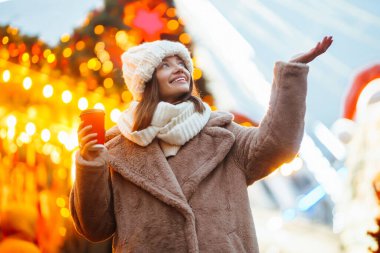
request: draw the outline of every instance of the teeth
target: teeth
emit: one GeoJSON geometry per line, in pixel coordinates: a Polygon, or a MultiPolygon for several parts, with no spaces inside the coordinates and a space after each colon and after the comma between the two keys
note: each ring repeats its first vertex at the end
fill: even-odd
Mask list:
{"type": "Polygon", "coordinates": [[[181,77],[176,79],[172,82],[183,81],[181,80],[185,81],[185,78],[181,77]]]}

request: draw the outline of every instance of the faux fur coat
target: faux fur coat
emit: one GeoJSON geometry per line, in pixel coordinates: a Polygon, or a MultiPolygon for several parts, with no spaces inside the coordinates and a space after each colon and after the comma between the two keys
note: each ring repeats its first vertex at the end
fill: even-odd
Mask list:
{"type": "Polygon", "coordinates": [[[308,66],[304,64],[277,62],[275,67],[270,106],[259,127],[243,127],[233,122],[231,113],[213,112],[209,121],[199,134],[184,145],[174,157],[166,159],[156,139],[146,147],[139,146],[126,139],[115,126],[107,132],[106,148],[95,161],[86,161],[77,154],[76,167],[76,180],[70,195],[70,208],[77,230],[90,241],[101,241],[113,236],[114,252],[176,252],[224,252],[228,253],[259,252],[255,230],[247,192],[247,186],[269,174],[282,163],[290,160],[297,154],[303,134],[308,66]]]}

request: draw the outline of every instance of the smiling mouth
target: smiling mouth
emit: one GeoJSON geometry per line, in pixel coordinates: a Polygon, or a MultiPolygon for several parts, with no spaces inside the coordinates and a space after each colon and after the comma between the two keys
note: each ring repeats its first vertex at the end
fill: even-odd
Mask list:
{"type": "Polygon", "coordinates": [[[172,84],[179,82],[181,83],[186,82],[186,79],[184,77],[180,77],[178,78],[177,78],[170,82],[172,84]]]}

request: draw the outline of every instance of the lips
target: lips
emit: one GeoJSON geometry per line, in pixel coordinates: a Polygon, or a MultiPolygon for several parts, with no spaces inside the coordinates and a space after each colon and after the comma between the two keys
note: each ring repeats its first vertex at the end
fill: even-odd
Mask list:
{"type": "Polygon", "coordinates": [[[177,76],[173,78],[170,82],[171,84],[177,82],[186,82],[187,80],[186,76],[184,75],[180,75],[182,76],[177,76]]]}

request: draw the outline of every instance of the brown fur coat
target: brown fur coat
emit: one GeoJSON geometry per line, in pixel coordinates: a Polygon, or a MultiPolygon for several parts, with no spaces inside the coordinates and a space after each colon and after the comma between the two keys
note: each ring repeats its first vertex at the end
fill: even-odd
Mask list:
{"type": "Polygon", "coordinates": [[[91,241],[100,241],[113,236],[113,244],[115,252],[193,252],[226,252],[230,253],[259,252],[247,191],[247,186],[269,174],[282,163],[290,160],[297,154],[303,134],[308,66],[303,64],[276,62],[275,73],[269,109],[259,127],[243,127],[234,123],[229,113],[213,112],[209,121],[200,133],[181,148],[176,156],[166,159],[156,139],[147,147],[138,146],[122,136],[116,126],[107,132],[106,150],[94,161],[87,161],[77,156],[76,180],[70,196],[70,206],[74,222],[78,231],[91,241]]]}

